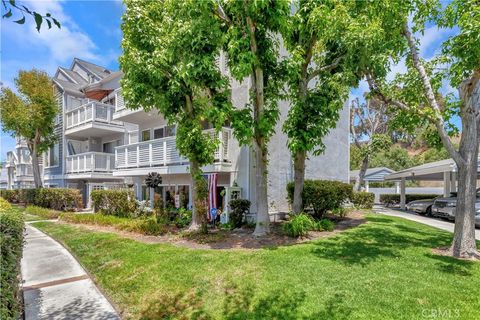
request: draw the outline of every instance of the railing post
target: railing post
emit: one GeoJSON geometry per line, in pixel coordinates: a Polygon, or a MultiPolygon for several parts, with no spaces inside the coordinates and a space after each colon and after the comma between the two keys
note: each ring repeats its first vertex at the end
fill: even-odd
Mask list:
{"type": "Polygon", "coordinates": [[[114,155],[115,154],[114,158],[115,168],[118,166],[118,151],[115,147],[115,151],[114,155]]]}
{"type": "Polygon", "coordinates": [[[149,165],[152,166],[153,154],[153,148],[152,143],[149,143],[149,165]]]}
{"type": "Polygon", "coordinates": [[[111,168],[111,157],[112,156],[108,155],[106,157],[106,170],[107,172],[112,171],[111,168]]]}
{"type": "Polygon", "coordinates": [[[139,152],[140,150],[138,149],[140,149],[138,144],[137,143],[136,154],[136,164],[138,168],[139,166],[139,160],[140,162],[139,152]]]}
{"type": "Polygon", "coordinates": [[[83,171],[85,172],[87,168],[86,164],[87,162],[87,155],[84,155],[84,166],[83,171]]]}
{"type": "Polygon", "coordinates": [[[96,107],[94,102],[93,102],[89,105],[91,105],[92,111],[92,122],[94,122],[96,118],[96,107]]]}
{"type": "Polygon", "coordinates": [[[128,167],[128,147],[125,147],[125,166],[128,167]]]}
{"type": "Polygon", "coordinates": [[[223,163],[223,158],[224,152],[223,154],[224,149],[223,136],[223,130],[222,128],[219,132],[220,146],[219,150],[220,154],[219,155],[219,159],[220,163],[223,163]]]}
{"type": "Polygon", "coordinates": [[[167,143],[165,139],[163,142],[163,163],[165,167],[167,164],[167,143]]]}

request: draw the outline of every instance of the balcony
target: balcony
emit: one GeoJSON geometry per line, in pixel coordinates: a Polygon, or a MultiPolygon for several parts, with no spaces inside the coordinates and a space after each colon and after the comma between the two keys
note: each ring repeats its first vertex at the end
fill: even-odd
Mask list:
{"type": "Polygon", "coordinates": [[[115,89],[115,111],[112,119],[127,122],[137,124],[153,119],[164,119],[158,112],[154,110],[149,112],[145,112],[142,108],[134,110],[126,108],[125,102],[121,93],[121,89],[115,89]]]}
{"type": "Polygon", "coordinates": [[[93,101],[68,111],[65,114],[65,127],[66,125],[65,135],[74,138],[79,138],[87,136],[95,136],[99,137],[116,133],[123,133],[124,129],[123,122],[119,121],[113,119],[113,114],[115,110],[115,107],[111,105],[101,103],[96,101],[93,101]]]}
{"type": "MultiPolygon", "coordinates": [[[[176,136],[171,137],[161,138],[118,147],[115,148],[115,166],[117,170],[146,168],[145,169],[153,167],[164,167],[163,173],[172,172],[166,168],[173,166],[178,166],[187,165],[189,160],[181,156],[176,146],[176,136]]],[[[221,165],[226,164],[230,165],[229,152],[229,146],[231,138],[231,129],[227,128],[223,128],[218,134],[220,143],[214,155],[215,163],[221,165]]],[[[213,130],[206,130],[205,133],[213,137],[216,132],[213,130]]],[[[185,169],[181,172],[185,174],[185,169]]]]}
{"type": "Polygon", "coordinates": [[[71,155],[66,157],[66,173],[68,178],[72,178],[105,177],[103,176],[111,177],[114,166],[115,156],[114,154],[97,152],[88,152],[75,155],[71,155]]]}

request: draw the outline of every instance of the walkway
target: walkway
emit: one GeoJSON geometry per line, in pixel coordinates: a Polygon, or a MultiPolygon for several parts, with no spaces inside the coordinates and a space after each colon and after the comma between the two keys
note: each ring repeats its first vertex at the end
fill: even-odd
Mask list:
{"type": "MultiPolygon", "coordinates": [[[[390,216],[398,217],[406,219],[424,224],[440,229],[453,233],[454,229],[454,223],[449,221],[441,220],[436,218],[421,216],[414,213],[391,209],[380,206],[375,206],[374,211],[378,213],[390,216]]],[[[476,228],[475,235],[476,239],[480,241],[480,230],[476,228]]]]}
{"type": "Polygon", "coordinates": [[[80,265],[64,247],[37,229],[27,224],[24,251],[21,266],[25,305],[25,320],[51,319],[120,319],[112,306],[95,285],[80,265]]]}

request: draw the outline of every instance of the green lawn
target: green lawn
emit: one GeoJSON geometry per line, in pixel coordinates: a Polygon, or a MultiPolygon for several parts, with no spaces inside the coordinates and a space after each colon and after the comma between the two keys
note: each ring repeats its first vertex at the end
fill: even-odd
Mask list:
{"type": "Polygon", "coordinates": [[[166,244],[144,244],[112,234],[88,231],[73,226],[44,222],[34,224],[62,242],[72,251],[105,291],[123,312],[126,318],[143,319],[173,318],[238,319],[431,319],[433,314],[464,319],[480,319],[480,264],[433,255],[430,248],[449,245],[451,234],[406,220],[376,215],[368,215],[369,223],[332,237],[305,244],[259,250],[194,250],[166,244]]]}

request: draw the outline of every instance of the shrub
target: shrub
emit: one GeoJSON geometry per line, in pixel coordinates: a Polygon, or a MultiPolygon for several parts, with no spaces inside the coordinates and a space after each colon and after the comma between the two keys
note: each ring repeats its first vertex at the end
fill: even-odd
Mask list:
{"type": "Polygon", "coordinates": [[[21,202],[25,204],[26,205],[31,204],[35,204],[37,195],[39,189],[20,189],[19,192],[19,202],[21,202]]]}
{"type": "Polygon", "coordinates": [[[0,192],[0,196],[4,199],[11,203],[18,203],[19,201],[19,190],[1,190],[0,192]]]}
{"type": "MultiPolygon", "coordinates": [[[[308,209],[313,210],[315,216],[321,218],[327,212],[341,207],[343,203],[352,197],[353,189],[352,185],[338,181],[318,180],[305,180],[304,188],[302,192],[303,204],[304,209],[308,209]]],[[[292,204],[294,187],[294,182],[290,182],[287,186],[288,199],[292,204]]]]}
{"type": "Polygon", "coordinates": [[[11,204],[6,200],[2,198],[0,198],[0,213],[1,213],[5,212],[11,209],[11,204]]]}
{"type": "Polygon", "coordinates": [[[192,212],[183,208],[180,208],[176,213],[174,220],[175,221],[173,221],[176,226],[180,228],[183,228],[187,226],[191,223],[192,219],[192,212]]]}
{"type": "Polygon", "coordinates": [[[0,213],[0,248],[1,252],[0,269],[2,296],[0,300],[0,319],[19,319],[21,312],[21,293],[19,289],[20,269],[20,261],[22,254],[24,223],[21,213],[11,210],[0,213]]]}
{"type": "MultiPolygon", "coordinates": [[[[381,203],[387,206],[391,206],[400,204],[400,194],[381,194],[380,197],[380,203],[381,203]]],[[[432,199],[438,195],[426,194],[406,194],[406,203],[417,200],[430,199],[432,199]]]]}
{"type": "Polygon", "coordinates": [[[315,230],[320,231],[333,231],[334,229],[335,224],[331,221],[327,219],[321,219],[321,220],[316,222],[315,225],[315,230]]]}
{"type": "Polygon", "coordinates": [[[315,220],[309,215],[302,213],[290,218],[287,222],[283,224],[283,230],[288,236],[293,237],[302,237],[307,235],[309,230],[315,230],[315,220]]]}
{"type": "Polygon", "coordinates": [[[374,200],[375,196],[374,193],[364,192],[354,192],[352,197],[351,200],[354,205],[356,208],[367,209],[372,209],[374,204],[374,200]]]}
{"type": "Polygon", "coordinates": [[[41,207],[48,208],[61,211],[73,211],[81,207],[82,207],[82,197],[78,189],[64,188],[42,188],[36,190],[35,200],[33,204],[41,207]]]}
{"type": "Polygon", "coordinates": [[[25,212],[25,213],[38,216],[45,219],[54,219],[58,218],[61,212],[56,210],[39,207],[30,205],[26,207],[25,212]]]}
{"type": "Polygon", "coordinates": [[[245,199],[234,199],[236,200],[231,200],[229,204],[231,210],[229,214],[229,222],[236,228],[237,228],[241,227],[244,221],[245,215],[249,213],[250,207],[250,201],[245,199]]]}
{"type": "Polygon", "coordinates": [[[61,220],[72,223],[83,224],[106,226],[111,226],[119,230],[141,233],[147,235],[160,235],[165,234],[167,230],[166,226],[160,223],[157,223],[154,217],[134,219],[114,216],[113,215],[93,214],[62,213],[60,216],[61,220]]]}
{"type": "Polygon", "coordinates": [[[153,214],[153,210],[150,206],[150,202],[148,200],[144,200],[140,201],[141,200],[135,200],[136,202],[136,209],[134,213],[134,217],[145,217],[152,216],[153,214]]]}
{"type": "Polygon", "coordinates": [[[129,190],[95,190],[91,192],[91,196],[95,211],[106,215],[112,215],[120,217],[129,217],[135,214],[136,208],[136,200],[134,196],[133,191],[129,190]]]}

